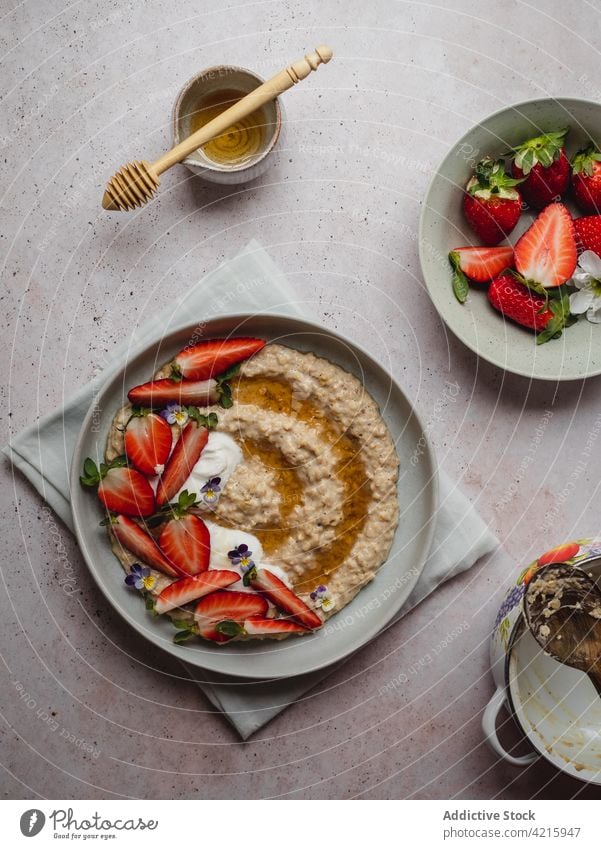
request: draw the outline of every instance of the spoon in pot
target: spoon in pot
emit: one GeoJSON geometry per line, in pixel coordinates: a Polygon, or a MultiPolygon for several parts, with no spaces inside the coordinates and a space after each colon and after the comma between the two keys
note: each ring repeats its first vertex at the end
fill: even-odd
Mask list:
{"type": "Polygon", "coordinates": [[[526,623],[537,642],[548,654],[560,662],[587,673],[601,697],[601,590],[590,576],[580,567],[567,564],[552,564],[539,570],[528,584],[524,599],[524,608],[526,623]]]}

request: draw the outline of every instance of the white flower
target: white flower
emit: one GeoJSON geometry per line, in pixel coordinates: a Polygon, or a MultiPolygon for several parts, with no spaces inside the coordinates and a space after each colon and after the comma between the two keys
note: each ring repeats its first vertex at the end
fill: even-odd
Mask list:
{"type": "Polygon", "coordinates": [[[580,255],[577,267],[573,274],[571,282],[578,290],[570,295],[570,312],[575,315],[585,314],[589,322],[601,324],[601,257],[592,251],[587,250],[580,255]]]}

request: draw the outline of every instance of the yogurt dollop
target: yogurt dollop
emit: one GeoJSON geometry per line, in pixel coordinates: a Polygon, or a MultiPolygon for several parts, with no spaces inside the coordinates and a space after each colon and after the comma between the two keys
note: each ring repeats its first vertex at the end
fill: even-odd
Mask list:
{"type": "Polygon", "coordinates": [[[173,500],[176,501],[183,490],[200,495],[202,487],[211,479],[217,477],[221,478],[220,489],[224,487],[236,467],[242,460],[242,450],[233,438],[225,433],[217,431],[210,431],[208,441],[190,475],[173,500]]]}
{"type": "Polygon", "coordinates": [[[234,565],[228,556],[228,552],[233,550],[242,544],[247,545],[253,561],[257,568],[266,568],[282,580],[291,589],[291,584],[285,572],[282,568],[272,564],[262,562],[263,556],[263,548],[258,538],[253,534],[233,528],[221,526],[204,518],[204,520],[210,534],[211,554],[209,569],[224,569],[239,572],[241,580],[227,588],[232,590],[253,591],[242,583],[243,571],[240,566],[234,565]]]}
{"type": "MultiPolygon", "coordinates": [[[[201,489],[212,478],[219,477],[222,491],[237,466],[243,458],[242,450],[233,438],[224,432],[210,431],[208,441],[190,475],[173,500],[176,501],[183,490],[194,493],[201,499],[201,489]]],[[[202,516],[210,533],[211,557],[209,569],[224,569],[239,572],[240,580],[228,588],[243,591],[253,591],[242,584],[243,570],[233,564],[227,554],[242,544],[246,544],[252,553],[251,557],[257,567],[269,569],[287,585],[292,586],[283,568],[267,563],[263,563],[263,548],[258,538],[253,534],[234,528],[221,526],[209,519],[206,514],[202,516]]]]}

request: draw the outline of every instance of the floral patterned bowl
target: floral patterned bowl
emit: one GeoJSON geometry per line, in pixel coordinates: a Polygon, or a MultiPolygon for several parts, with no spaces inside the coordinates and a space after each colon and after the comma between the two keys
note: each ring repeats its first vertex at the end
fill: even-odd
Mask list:
{"type": "Polygon", "coordinates": [[[588,676],[581,672],[559,663],[544,653],[525,626],[523,600],[527,586],[540,567],[554,563],[585,564],[597,580],[601,574],[601,539],[585,539],[566,543],[548,551],[520,571],[515,584],[508,589],[495,621],[490,647],[491,667],[496,689],[483,714],[482,726],[487,741],[495,753],[513,765],[523,767],[536,761],[541,755],[559,769],[581,780],[601,784],[601,700],[588,676]],[[506,705],[536,752],[517,757],[506,751],[497,734],[497,716],[506,705]]]}

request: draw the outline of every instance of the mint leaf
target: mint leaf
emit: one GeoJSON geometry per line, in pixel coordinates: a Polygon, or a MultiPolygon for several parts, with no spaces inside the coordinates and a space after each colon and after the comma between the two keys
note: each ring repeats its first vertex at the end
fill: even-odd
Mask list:
{"type": "Polygon", "coordinates": [[[460,255],[454,251],[449,252],[449,261],[453,270],[452,282],[453,292],[459,303],[464,304],[467,299],[469,292],[469,282],[466,276],[460,267],[460,255]]]}

